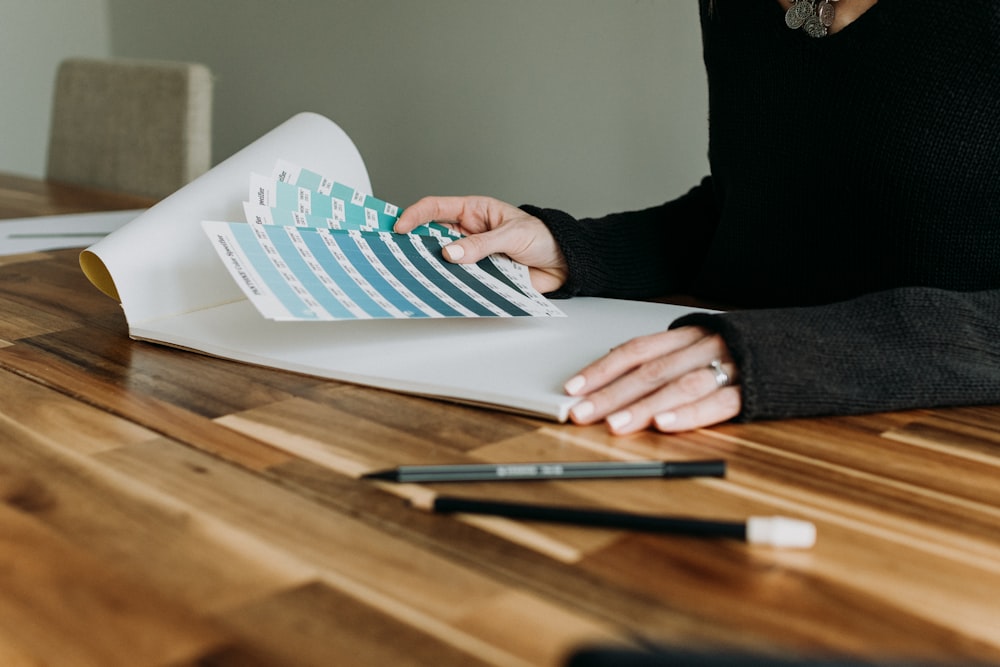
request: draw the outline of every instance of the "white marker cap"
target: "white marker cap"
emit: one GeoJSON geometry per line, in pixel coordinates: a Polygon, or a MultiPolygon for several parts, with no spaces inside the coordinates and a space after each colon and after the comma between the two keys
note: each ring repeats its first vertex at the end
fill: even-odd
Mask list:
{"type": "Polygon", "coordinates": [[[777,516],[772,517],[750,517],[746,522],[746,541],[751,544],[762,544],[776,547],[809,548],[814,545],[816,538],[816,528],[811,522],[777,516]]]}

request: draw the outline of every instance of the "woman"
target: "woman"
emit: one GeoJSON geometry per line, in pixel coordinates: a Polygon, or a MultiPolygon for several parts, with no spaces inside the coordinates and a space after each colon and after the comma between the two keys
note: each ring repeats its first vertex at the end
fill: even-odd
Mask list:
{"type": "Polygon", "coordinates": [[[469,236],[445,249],[451,262],[471,262],[498,251],[528,265],[536,288],[555,297],[590,295],[636,298],[685,293],[730,308],[725,314],[685,316],[661,333],[625,342],[566,382],[567,393],[582,397],[570,416],[578,424],[606,421],[613,434],[626,434],[652,426],[667,433],[726,421],[858,413],[933,406],[1000,403],[1000,4],[993,0],[836,0],[701,0],[703,47],[709,85],[711,174],[684,196],[655,208],[578,221],[562,211],[510,205],[485,197],[425,198],[406,209],[396,227],[402,233],[430,220],[453,222],[469,236]]]}

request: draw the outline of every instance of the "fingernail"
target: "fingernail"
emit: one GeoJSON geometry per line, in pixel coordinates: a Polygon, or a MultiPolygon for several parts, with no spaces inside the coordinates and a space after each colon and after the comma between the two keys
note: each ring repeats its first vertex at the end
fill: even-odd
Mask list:
{"type": "Polygon", "coordinates": [[[677,421],[677,416],[675,412],[665,412],[655,416],[654,421],[657,427],[661,429],[665,429],[668,428],[677,421]]]}
{"type": "Polygon", "coordinates": [[[462,259],[465,253],[463,248],[459,245],[453,243],[443,247],[443,252],[450,261],[456,262],[462,259]]]}
{"type": "Polygon", "coordinates": [[[593,404],[589,401],[584,401],[576,404],[571,410],[571,414],[576,421],[587,419],[594,412],[595,408],[593,404]]]}
{"type": "Polygon", "coordinates": [[[632,416],[629,411],[619,411],[607,417],[607,421],[611,428],[616,431],[624,427],[631,422],[632,416]]]}
{"type": "Polygon", "coordinates": [[[574,395],[580,391],[584,386],[586,382],[585,378],[578,374],[566,382],[564,386],[564,390],[567,394],[574,395]]]}

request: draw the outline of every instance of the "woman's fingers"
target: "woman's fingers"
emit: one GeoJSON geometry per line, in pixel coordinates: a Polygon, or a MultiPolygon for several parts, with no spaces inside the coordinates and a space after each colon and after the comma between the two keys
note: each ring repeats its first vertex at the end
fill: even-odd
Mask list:
{"type": "Polygon", "coordinates": [[[697,401],[658,413],[653,415],[653,424],[657,430],[664,432],[678,432],[701,428],[728,421],[738,416],[742,408],[741,392],[739,386],[726,386],[697,401]]]}
{"type": "Polygon", "coordinates": [[[437,221],[443,223],[456,223],[464,217],[468,197],[424,197],[403,210],[393,229],[399,233],[407,233],[419,226],[432,221],[437,221]]]}
{"type": "Polygon", "coordinates": [[[518,214],[526,215],[520,209],[494,198],[481,196],[429,196],[421,199],[402,210],[394,228],[397,233],[406,233],[421,225],[434,221],[441,223],[455,223],[463,233],[474,234],[500,226],[506,220],[518,214]]]}
{"type": "Polygon", "coordinates": [[[582,396],[582,400],[571,410],[571,419],[577,424],[589,424],[605,419],[611,431],[617,434],[630,433],[653,426],[664,431],[678,431],[705,426],[734,418],[741,410],[741,397],[738,388],[732,386],[738,373],[721,336],[692,326],[631,340],[584,369],[566,384],[566,393],[582,396]],[[711,366],[713,361],[721,362],[716,369],[711,366]]]}
{"type": "Polygon", "coordinates": [[[729,356],[722,338],[697,327],[683,327],[677,329],[635,338],[615,347],[606,355],[581,370],[579,374],[566,383],[565,388],[570,395],[589,395],[591,399],[601,399],[611,407],[640,397],[696,368],[707,367],[711,360],[729,356]]]}
{"type": "Polygon", "coordinates": [[[518,208],[494,198],[472,196],[468,197],[425,197],[404,210],[395,226],[395,231],[405,233],[422,224],[432,221],[456,226],[465,236],[448,244],[442,251],[448,261],[464,264],[475,263],[490,255],[503,254],[528,267],[533,286],[542,293],[554,291],[565,283],[568,273],[565,260],[551,233],[542,221],[518,208]]]}
{"type": "Polygon", "coordinates": [[[609,429],[618,436],[643,430],[651,426],[662,432],[679,432],[709,426],[732,419],[739,414],[741,407],[740,387],[728,385],[720,388],[714,385],[714,379],[711,388],[696,396],[689,394],[667,396],[655,394],[634,403],[623,409],[609,415],[606,419],[609,429]]]}

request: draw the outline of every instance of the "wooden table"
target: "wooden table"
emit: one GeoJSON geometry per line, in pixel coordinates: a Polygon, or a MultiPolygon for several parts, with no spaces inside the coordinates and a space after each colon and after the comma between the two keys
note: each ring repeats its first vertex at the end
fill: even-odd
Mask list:
{"type": "MultiPolygon", "coordinates": [[[[792,654],[1000,661],[1000,406],[722,426],[677,436],[612,437],[601,427],[568,426],[244,365],[129,340],[119,307],[88,284],[78,267],[76,249],[0,258],[0,665],[556,665],[581,643],[662,643],[691,648],[792,654]],[[462,484],[447,487],[455,495],[529,500],[725,519],[776,513],[814,521],[819,541],[811,550],[777,550],[730,542],[423,513],[405,501],[423,489],[358,480],[360,473],[397,464],[423,462],[638,459],[726,458],[727,479],[462,484]]],[[[140,200],[0,176],[0,217],[141,206],[140,200]]]]}

